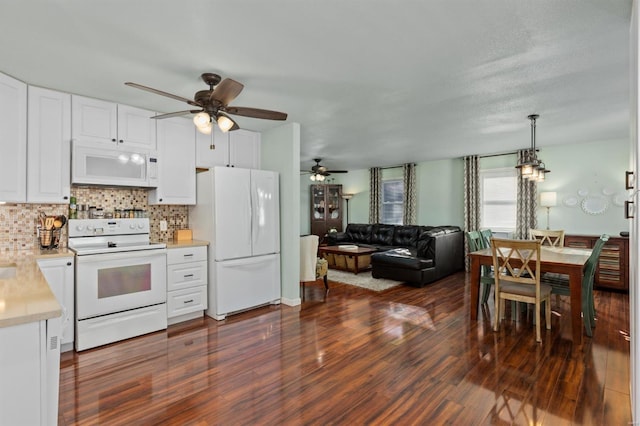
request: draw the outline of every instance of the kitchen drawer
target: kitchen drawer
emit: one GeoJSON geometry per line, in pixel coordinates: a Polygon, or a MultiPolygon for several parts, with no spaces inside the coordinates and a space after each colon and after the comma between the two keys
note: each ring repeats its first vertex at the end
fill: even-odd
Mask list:
{"type": "Polygon", "coordinates": [[[207,260],[207,246],[196,246],[198,247],[193,247],[175,248],[167,250],[167,264],[169,265],[188,262],[205,261],[207,260]]]}
{"type": "Polygon", "coordinates": [[[170,291],[199,286],[207,284],[207,261],[198,261],[200,262],[195,262],[167,265],[167,291],[170,291]]]}
{"type": "Polygon", "coordinates": [[[170,318],[179,316],[199,311],[204,311],[207,307],[207,292],[206,285],[202,286],[171,291],[167,294],[167,317],[170,318]]]}

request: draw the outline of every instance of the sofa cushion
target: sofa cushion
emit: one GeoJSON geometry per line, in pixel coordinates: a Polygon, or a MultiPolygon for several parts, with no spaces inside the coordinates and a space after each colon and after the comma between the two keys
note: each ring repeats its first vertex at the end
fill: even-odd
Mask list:
{"type": "Polygon", "coordinates": [[[415,257],[410,250],[401,248],[372,254],[371,260],[375,265],[386,266],[391,266],[417,270],[427,269],[433,267],[434,264],[432,259],[424,259],[415,257]]]}
{"type": "Polygon", "coordinates": [[[372,224],[348,224],[346,231],[348,237],[348,241],[355,243],[363,243],[367,244],[371,243],[371,236],[372,224]]]}
{"type": "Polygon", "coordinates": [[[392,246],[395,226],[394,225],[380,224],[376,224],[372,226],[371,239],[370,243],[373,244],[385,246],[392,246]]]}
{"type": "Polygon", "coordinates": [[[393,243],[392,245],[398,247],[416,247],[419,234],[420,228],[419,226],[405,225],[407,226],[396,226],[394,230],[393,243]]]}

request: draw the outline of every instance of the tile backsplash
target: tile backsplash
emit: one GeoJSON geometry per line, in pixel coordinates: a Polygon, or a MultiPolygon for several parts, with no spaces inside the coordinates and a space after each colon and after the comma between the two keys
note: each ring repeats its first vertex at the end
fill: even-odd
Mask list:
{"type": "MultiPolygon", "coordinates": [[[[150,221],[151,229],[150,236],[151,240],[165,242],[172,239],[174,230],[188,228],[188,206],[176,205],[148,206],[147,190],[134,188],[75,187],[71,190],[71,195],[76,197],[77,204],[84,204],[103,208],[106,212],[116,209],[145,209],[150,221]],[[168,225],[168,231],[160,231],[160,220],[166,220],[168,225]]],[[[69,216],[68,205],[62,204],[8,204],[0,206],[0,252],[23,250],[29,250],[40,247],[37,237],[38,219],[40,212],[50,215],[60,215],[69,216]]],[[[68,237],[66,225],[62,230],[60,241],[60,247],[66,247],[68,237]]]]}

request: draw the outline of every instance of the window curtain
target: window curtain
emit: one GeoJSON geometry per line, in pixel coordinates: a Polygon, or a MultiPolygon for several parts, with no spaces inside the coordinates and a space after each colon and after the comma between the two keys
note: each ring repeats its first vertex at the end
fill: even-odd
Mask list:
{"type": "Polygon", "coordinates": [[[403,216],[403,225],[413,225],[417,224],[416,178],[416,165],[412,163],[403,164],[404,207],[403,216]]]}
{"type": "MultiPolygon", "coordinates": [[[[537,201],[537,182],[522,178],[518,173],[517,182],[517,207],[516,230],[515,239],[528,239],[529,228],[537,228],[537,219],[536,215],[537,201]]],[[[529,150],[518,150],[518,163],[524,161],[529,150]]]]}
{"type": "MultiPolygon", "coordinates": [[[[467,156],[463,158],[464,162],[464,223],[465,231],[473,231],[480,229],[480,190],[479,167],[479,156],[467,156]]],[[[467,255],[469,249],[465,244],[465,268],[469,272],[469,263],[467,255]]]]}
{"type": "Polygon", "coordinates": [[[382,193],[382,169],[378,167],[370,168],[370,192],[369,215],[369,223],[374,224],[380,222],[380,216],[382,193]]]}

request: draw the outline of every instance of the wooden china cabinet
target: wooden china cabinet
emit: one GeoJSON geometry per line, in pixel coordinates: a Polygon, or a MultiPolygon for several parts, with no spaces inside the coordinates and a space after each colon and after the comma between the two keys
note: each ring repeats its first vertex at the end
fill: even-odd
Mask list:
{"type": "MultiPolygon", "coordinates": [[[[605,244],[600,255],[594,279],[594,284],[598,287],[625,291],[629,290],[629,239],[626,237],[616,237],[612,236],[605,244]]],[[[599,236],[580,235],[565,235],[564,245],[568,247],[587,248],[593,248],[594,244],[599,238],[599,236]]]]}
{"type": "Polygon", "coordinates": [[[342,185],[334,184],[319,184],[315,185],[310,185],[310,198],[311,202],[310,209],[311,234],[318,235],[321,241],[326,234],[327,234],[331,228],[341,233],[343,224],[342,203],[341,192],[342,194],[342,185]]]}

